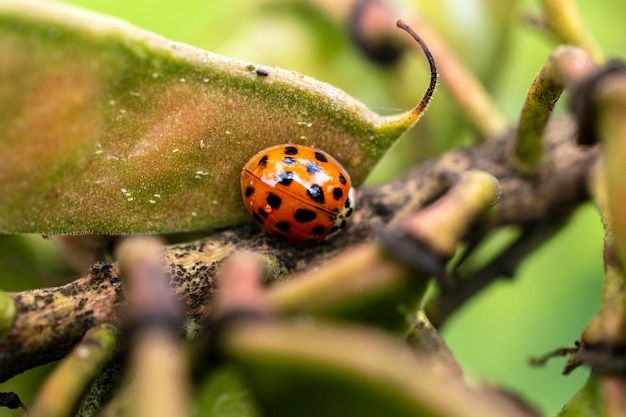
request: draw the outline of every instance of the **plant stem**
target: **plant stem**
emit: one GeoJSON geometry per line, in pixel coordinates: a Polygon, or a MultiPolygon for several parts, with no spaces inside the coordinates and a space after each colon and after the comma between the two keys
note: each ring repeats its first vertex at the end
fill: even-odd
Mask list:
{"type": "Polygon", "coordinates": [[[478,133],[479,137],[488,140],[500,136],[507,130],[509,123],[504,115],[494,102],[478,79],[461,63],[454,53],[426,21],[415,16],[410,16],[406,19],[413,27],[418,28],[421,35],[428,44],[438,66],[442,84],[451,96],[467,120],[478,133]]]}
{"type": "Polygon", "coordinates": [[[50,417],[68,417],[72,415],[82,396],[107,362],[113,358],[117,350],[117,343],[118,331],[112,326],[106,324],[90,329],[79,344],[73,349],[71,353],[61,364],[46,381],[40,391],[29,413],[31,417],[45,416],[50,417]]]}
{"type": "Polygon", "coordinates": [[[528,92],[519,120],[518,137],[513,149],[513,164],[518,171],[525,175],[532,175],[536,174],[544,158],[543,144],[544,130],[555,106],[561,94],[565,88],[570,86],[595,69],[595,65],[587,53],[581,49],[570,46],[559,46],[550,56],[534,80],[528,92]]]}
{"type": "Polygon", "coordinates": [[[545,15],[553,31],[561,41],[565,44],[578,46],[588,52],[597,64],[604,61],[603,54],[584,22],[573,0],[541,0],[545,15]]]}
{"type": "Polygon", "coordinates": [[[626,183],[624,179],[624,162],[626,158],[626,74],[622,73],[606,79],[598,89],[596,96],[596,102],[598,106],[597,128],[600,136],[606,147],[606,161],[608,196],[608,211],[612,226],[619,259],[623,262],[626,258],[626,183]]]}

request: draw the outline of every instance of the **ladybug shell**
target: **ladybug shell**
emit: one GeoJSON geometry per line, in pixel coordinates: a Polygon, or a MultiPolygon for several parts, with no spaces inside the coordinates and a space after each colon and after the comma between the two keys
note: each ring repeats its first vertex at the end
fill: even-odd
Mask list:
{"type": "Polygon", "coordinates": [[[268,148],[253,156],[245,165],[241,174],[241,192],[247,209],[256,222],[270,234],[293,243],[317,243],[332,237],[344,229],[354,210],[354,193],[349,175],[337,161],[325,152],[314,148],[298,145],[286,144],[268,148]]]}

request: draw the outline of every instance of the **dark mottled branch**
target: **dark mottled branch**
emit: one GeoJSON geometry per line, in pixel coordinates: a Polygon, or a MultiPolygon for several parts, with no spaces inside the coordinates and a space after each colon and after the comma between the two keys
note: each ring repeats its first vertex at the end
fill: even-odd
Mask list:
{"type": "MultiPolygon", "coordinates": [[[[382,185],[360,189],[358,197],[359,207],[349,228],[333,242],[315,247],[295,247],[267,236],[251,224],[238,226],[190,243],[167,246],[164,269],[170,278],[170,284],[184,310],[185,323],[181,331],[182,337],[193,338],[205,329],[213,295],[215,271],[223,259],[236,251],[249,249],[265,255],[269,281],[279,280],[291,272],[314,267],[339,254],[347,247],[372,240],[378,231],[404,214],[415,211],[437,198],[443,187],[468,169],[476,169],[492,173],[501,183],[502,197],[493,215],[472,232],[471,240],[476,241],[498,227],[515,224],[523,229],[541,223],[562,225],[577,206],[587,200],[586,179],[587,171],[600,152],[595,149],[581,149],[573,145],[574,129],[570,119],[564,118],[551,123],[547,133],[545,162],[535,177],[527,179],[515,172],[508,158],[514,131],[499,139],[468,148],[450,151],[437,160],[420,164],[401,178],[382,185]]],[[[64,357],[89,329],[103,322],[122,327],[125,322],[125,296],[117,264],[97,263],[86,276],[64,286],[9,294],[15,300],[17,315],[14,326],[0,338],[0,382],[28,369],[64,357]]]]}

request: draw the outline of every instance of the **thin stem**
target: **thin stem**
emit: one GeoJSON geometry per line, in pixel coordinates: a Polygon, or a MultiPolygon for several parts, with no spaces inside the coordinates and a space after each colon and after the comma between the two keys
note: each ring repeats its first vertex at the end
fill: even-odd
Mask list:
{"type": "Polygon", "coordinates": [[[119,332],[112,326],[106,324],[90,329],[79,344],[75,347],[71,353],[52,374],[45,382],[29,412],[30,416],[68,417],[72,415],[82,397],[101,370],[117,353],[119,332]]]}
{"type": "Polygon", "coordinates": [[[174,292],[169,285],[169,278],[162,269],[164,246],[160,239],[152,236],[132,236],[121,240],[115,251],[119,262],[128,303],[129,320],[127,324],[133,330],[130,362],[136,383],[136,389],[129,406],[132,415],[160,417],[188,416],[188,394],[183,356],[179,338],[179,330],[183,320],[182,311],[174,292]]]}
{"type": "Polygon", "coordinates": [[[471,170],[461,175],[457,183],[444,195],[437,201],[411,216],[403,221],[402,225],[413,235],[446,259],[452,258],[460,241],[472,224],[498,201],[500,194],[500,186],[496,178],[486,172],[471,170]]]}
{"type": "Polygon", "coordinates": [[[597,106],[596,127],[599,135],[606,147],[606,160],[599,160],[590,172],[589,188],[601,214],[605,233],[603,257],[604,263],[604,275],[602,304],[600,310],[582,334],[580,347],[574,358],[576,363],[587,364],[598,373],[623,374],[626,367],[626,358],[623,353],[626,341],[626,293],[624,289],[625,279],[623,268],[624,250],[626,239],[623,227],[626,223],[624,216],[626,205],[626,187],[623,180],[623,159],[626,154],[626,74],[618,73],[614,75],[609,75],[601,81],[591,98],[597,106]]]}
{"type": "Polygon", "coordinates": [[[430,82],[420,102],[412,109],[406,112],[396,115],[381,118],[377,126],[381,129],[403,131],[417,123],[425,111],[434,93],[437,84],[438,72],[435,60],[426,44],[418,34],[408,25],[404,21],[399,19],[396,22],[397,27],[404,30],[415,40],[426,57],[430,68],[430,82]]]}
{"type": "Polygon", "coordinates": [[[412,27],[418,27],[422,36],[427,42],[438,64],[440,76],[444,87],[452,97],[457,105],[468,121],[478,133],[481,138],[489,140],[500,136],[506,132],[509,126],[509,122],[504,114],[496,105],[482,84],[468,69],[425,20],[415,17],[410,17],[412,27]]]}
{"type": "Polygon", "coordinates": [[[536,173],[544,159],[543,143],[544,131],[555,105],[564,89],[572,85],[595,69],[595,65],[587,53],[581,49],[569,46],[561,46],[552,53],[534,80],[528,92],[520,117],[517,141],[514,145],[513,163],[518,172],[528,176],[536,173]]]}
{"type": "Polygon", "coordinates": [[[542,5],[547,19],[553,32],[558,36],[562,43],[577,46],[583,49],[591,55],[596,63],[600,63],[604,61],[603,53],[597,44],[584,22],[573,0],[541,0],[542,5]]]}
{"type": "Polygon", "coordinates": [[[377,324],[389,328],[404,330],[405,321],[403,312],[398,311],[397,305],[412,304],[407,311],[417,303],[427,288],[427,277],[408,277],[408,271],[402,264],[391,259],[376,244],[367,244],[351,249],[340,256],[327,262],[321,267],[278,284],[268,291],[267,296],[268,305],[275,311],[281,313],[307,313],[319,315],[341,316],[377,324]]]}
{"type": "Polygon", "coordinates": [[[418,104],[412,111],[416,122],[421,116],[426,109],[434,93],[437,83],[438,74],[435,61],[428,47],[422,39],[411,27],[406,24],[403,20],[399,19],[396,23],[398,27],[404,30],[412,36],[415,41],[419,44],[426,57],[429,64],[430,72],[430,83],[421,100],[418,104]]]}
{"type": "Polygon", "coordinates": [[[615,241],[617,245],[619,258],[623,261],[626,257],[626,183],[624,179],[624,161],[626,157],[626,74],[622,73],[611,77],[605,81],[597,93],[598,113],[597,123],[599,134],[606,147],[606,160],[608,195],[608,211],[612,222],[615,241]]]}
{"type": "MultiPolygon", "coordinates": [[[[409,15],[405,20],[408,26],[419,28],[419,32],[435,58],[443,86],[448,91],[467,119],[482,139],[493,139],[505,133],[509,126],[509,122],[503,113],[495,104],[481,83],[459,60],[446,44],[431,27],[428,23],[414,15],[409,15]]],[[[311,3],[320,8],[337,20],[347,20],[351,17],[350,9],[344,6],[351,2],[334,2],[326,0],[312,0],[311,3]]],[[[390,25],[397,12],[386,3],[377,0],[363,1],[358,6],[362,8],[369,7],[376,8],[377,16],[382,19],[381,15],[386,11],[387,19],[390,25]]],[[[419,110],[415,109],[400,115],[390,116],[382,121],[384,127],[396,125],[404,131],[407,127],[407,117],[421,115],[419,110]]],[[[392,36],[386,29],[384,25],[378,25],[374,27],[367,27],[367,33],[356,34],[357,37],[374,38],[387,38],[392,36]]],[[[402,46],[411,47],[416,47],[414,42],[402,46]]],[[[359,28],[364,26],[355,25],[353,21],[351,26],[359,28]]],[[[399,42],[408,42],[401,38],[399,42]]],[[[417,121],[410,118],[411,122],[417,121]]]]}

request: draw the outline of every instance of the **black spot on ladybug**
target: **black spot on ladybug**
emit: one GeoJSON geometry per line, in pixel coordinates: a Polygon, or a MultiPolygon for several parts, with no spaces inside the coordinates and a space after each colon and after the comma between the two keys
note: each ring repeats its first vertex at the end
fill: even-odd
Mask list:
{"type": "Polygon", "coordinates": [[[316,236],[318,236],[324,234],[325,230],[325,227],[321,225],[317,225],[319,226],[315,226],[311,231],[312,234],[316,236]]]}
{"type": "Polygon", "coordinates": [[[347,208],[351,208],[351,203],[350,198],[347,198],[344,204],[344,207],[347,208]]]}
{"type": "Polygon", "coordinates": [[[349,217],[353,214],[353,210],[351,207],[347,212],[345,216],[345,217],[349,217]]]}
{"type": "Polygon", "coordinates": [[[276,224],[275,227],[283,232],[288,233],[289,233],[290,229],[290,223],[285,221],[281,221],[276,224]]]}
{"type": "Polygon", "coordinates": [[[282,200],[279,196],[275,194],[270,192],[267,197],[266,200],[267,204],[273,209],[277,209],[281,206],[282,200]]]}
{"type": "Polygon", "coordinates": [[[306,223],[311,221],[315,219],[317,215],[314,211],[307,209],[297,209],[294,215],[295,220],[299,223],[306,223]]]}
{"type": "Polygon", "coordinates": [[[265,69],[259,68],[257,69],[256,70],[256,74],[259,76],[263,77],[267,77],[269,74],[269,72],[265,69]]]}
{"type": "Polygon", "coordinates": [[[329,229],[329,234],[332,234],[338,231],[339,229],[339,227],[335,225],[336,226],[331,227],[330,231],[329,229]]]}
{"type": "Polygon", "coordinates": [[[266,219],[270,216],[268,214],[264,209],[260,208],[257,211],[258,215],[263,218],[266,219]]]}
{"type": "Polygon", "coordinates": [[[347,182],[346,178],[341,174],[339,176],[339,180],[341,184],[345,185],[347,182]]]}
{"type": "Polygon", "coordinates": [[[249,197],[254,194],[254,188],[250,186],[247,186],[245,192],[245,196],[248,197],[249,197]]]}
{"type": "Polygon", "coordinates": [[[339,228],[342,229],[346,227],[347,223],[345,220],[343,220],[340,225],[339,228]]]}
{"type": "Polygon", "coordinates": [[[286,156],[285,158],[284,156],[283,162],[287,165],[292,165],[296,163],[297,159],[293,157],[286,156]]]}
{"type": "Polygon", "coordinates": [[[262,224],[264,223],[264,221],[257,213],[253,213],[252,216],[257,223],[262,224]]]}
{"type": "Polygon", "coordinates": [[[340,200],[343,196],[344,194],[342,189],[338,187],[335,187],[333,190],[333,198],[336,200],[340,200]]]}
{"type": "Polygon", "coordinates": [[[327,162],[328,161],[325,155],[320,152],[316,151],[315,154],[315,158],[319,161],[323,162],[327,162]]]}
{"type": "Polygon", "coordinates": [[[286,146],[284,152],[287,155],[295,155],[299,152],[298,151],[297,147],[293,146],[286,146]]]}
{"type": "Polygon", "coordinates": [[[293,172],[285,171],[279,173],[276,177],[276,181],[280,184],[285,186],[289,186],[293,180],[293,172]]]}
{"type": "Polygon", "coordinates": [[[311,161],[307,161],[305,165],[306,165],[306,169],[307,171],[310,175],[314,175],[315,174],[321,170],[321,167],[316,163],[311,161]]]}
{"type": "Polygon", "coordinates": [[[262,167],[266,166],[268,160],[268,156],[266,155],[264,155],[259,161],[258,165],[262,167]]]}
{"type": "Polygon", "coordinates": [[[325,204],[325,199],[324,194],[322,189],[319,185],[315,184],[314,183],[307,191],[308,196],[313,200],[321,204],[325,204]]]}

